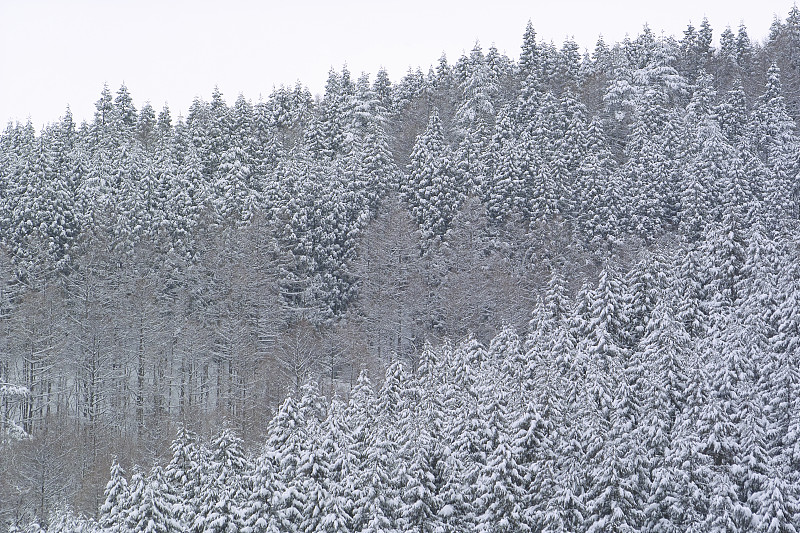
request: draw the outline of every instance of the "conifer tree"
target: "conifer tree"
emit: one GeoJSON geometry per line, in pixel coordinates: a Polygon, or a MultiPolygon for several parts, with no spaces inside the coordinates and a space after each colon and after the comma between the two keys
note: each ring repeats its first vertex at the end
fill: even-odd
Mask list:
{"type": "Polygon", "coordinates": [[[206,469],[203,476],[197,511],[192,526],[192,531],[229,533],[238,531],[241,525],[239,521],[238,512],[247,491],[244,474],[250,467],[249,462],[245,456],[241,440],[230,429],[225,428],[212,443],[206,469]]]}
{"type": "Polygon", "coordinates": [[[178,502],[175,510],[176,516],[183,524],[192,524],[200,498],[203,462],[202,450],[197,441],[197,436],[182,425],[179,429],[178,434],[171,444],[172,456],[164,471],[165,483],[169,486],[169,490],[178,496],[178,502]]]}
{"type": "MultiPolygon", "coordinates": [[[[301,475],[299,467],[309,448],[309,442],[306,423],[292,397],[288,397],[270,424],[264,453],[273,474],[273,486],[270,516],[274,515],[274,522],[281,531],[302,531],[302,527],[307,496],[302,490],[305,477],[301,475]]],[[[273,522],[262,514],[256,519],[266,526],[273,522]]]]}
{"type": "Polygon", "coordinates": [[[770,176],[765,188],[765,200],[772,210],[777,212],[778,217],[787,216],[796,217],[798,191],[794,183],[797,165],[798,140],[794,132],[795,128],[794,121],[789,117],[781,88],[780,69],[774,64],[769,68],[766,88],[753,112],[751,119],[752,142],[758,154],[770,171],[770,176]]]}
{"type": "MultiPolygon", "coordinates": [[[[176,511],[177,499],[170,489],[164,478],[163,470],[156,465],[147,478],[142,478],[133,483],[131,498],[126,506],[126,518],[125,523],[126,531],[149,533],[176,533],[185,531],[186,527],[179,519],[176,511]]],[[[204,529],[210,531],[223,531],[226,529],[212,528],[204,529]]]]}
{"type": "Polygon", "coordinates": [[[105,500],[101,506],[98,520],[98,524],[106,531],[110,533],[119,533],[124,530],[124,525],[122,521],[123,514],[125,510],[123,506],[127,497],[128,484],[124,476],[124,472],[115,458],[111,467],[110,478],[104,491],[105,500]]]}
{"type": "Polygon", "coordinates": [[[643,458],[637,433],[630,417],[629,398],[629,391],[624,382],[618,382],[614,391],[610,409],[610,415],[599,415],[607,418],[608,429],[591,476],[592,484],[587,488],[585,528],[587,532],[604,531],[635,531],[641,527],[644,516],[643,510],[647,492],[646,480],[642,467],[643,458]]]}
{"type": "Polygon", "coordinates": [[[539,51],[536,39],[536,33],[530,20],[529,20],[526,26],[523,38],[522,50],[520,56],[519,64],[520,78],[524,83],[528,84],[528,78],[535,80],[540,74],[540,62],[539,51]]]}
{"type": "Polygon", "coordinates": [[[754,495],[759,512],[757,519],[757,524],[754,531],[768,533],[791,533],[796,531],[796,518],[799,510],[796,489],[791,487],[777,472],[773,477],[769,478],[762,491],[754,495]]]}
{"type": "Polygon", "coordinates": [[[576,206],[577,228],[591,246],[600,248],[611,245],[618,223],[618,215],[621,205],[618,196],[620,191],[619,176],[611,153],[605,143],[605,138],[598,120],[592,120],[586,133],[587,152],[576,171],[576,206]]]}
{"type": "Polygon", "coordinates": [[[438,112],[434,111],[431,115],[426,131],[417,137],[404,181],[401,185],[401,194],[421,228],[425,239],[442,238],[447,231],[459,205],[459,199],[452,165],[444,139],[438,112]]]}
{"type": "Polygon", "coordinates": [[[515,214],[524,214],[527,209],[524,177],[520,164],[521,155],[514,135],[509,108],[504,108],[498,116],[497,123],[489,150],[488,175],[483,183],[475,185],[482,185],[482,191],[487,212],[491,218],[500,221],[507,220],[515,214]]]}
{"type": "Polygon", "coordinates": [[[475,511],[475,531],[529,531],[530,527],[524,515],[525,509],[526,491],[524,479],[525,475],[516,459],[512,445],[506,404],[504,399],[496,397],[488,397],[483,400],[488,404],[483,413],[487,422],[486,458],[479,467],[476,490],[475,511]]]}

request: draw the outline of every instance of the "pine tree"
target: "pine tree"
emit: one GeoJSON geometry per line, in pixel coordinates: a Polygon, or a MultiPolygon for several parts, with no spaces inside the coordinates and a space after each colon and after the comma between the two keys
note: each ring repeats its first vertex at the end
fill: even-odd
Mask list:
{"type": "Polygon", "coordinates": [[[201,489],[198,507],[192,526],[192,531],[234,533],[240,529],[241,525],[238,519],[238,511],[247,492],[244,475],[250,468],[249,462],[245,456],[241,439],[229,429],[225,428],[212,443],[206,469],[201,480],[201,489]]]}
{"type": "Polygon", "coordinates": [[[676,195],[682,150],[680,132],[675,114],[669,112],[666,106],[666,95],[649,89],[635,104],[635,122],[624,149],[630,157],[622,169],[628,196],[622,202],[629,201],[628,214],[628,225],[631,231],[647,241],[654,238],[664,230],[674,226],[676,221],[677,201],[676,195]]]}
{"type": "Polygon", "coordinates": [[[712,480],[711,485],[711,497],[709,505],[709,511],[705,521],[704,527],[711,532],[731,532],[748,531],[739,527],[739,505],[738,498],[734,486],[725,472],[715,474],[712,480]]]}
{"type": "Polygon", "coordinates": [[[768,71],[768,79],[765,92],[760,98],[751,118],[752,143],[761,159],[770,170],[769,180],[765,188],[765,200],[778,217],[796,216],[798,192],[792,178],[793,173],[796,173],[796,162],[799,142],[794,132],[795,128],[794,122],[788,115],[781,88],[780,71],[774,63],[768,71]]]}
{"type": "Polygon", "coordinates": [[[172,456],[164,471],[165,483],[169,486],[168,490],[177,495],[178,499],[175,510],[176,516],[182,524],[192,524],[200,500],[202,487],[202,473],[203,461],[202,450],[197,441],[197,436],[182,425],[176,437],[171,444],[172,456]]]}
{"type": "Polygon", "coordinates": [[[504,399],[496,397],[487,397],[482,400],[488,404],[482,409],[487,425],[486,441],[483,445],[487,455],[484,460],[478,467],[475,508],[476,531],[530,531],[530,525],[525,521],[524,510],[526,490],[524,479],[525,474],[517,463],[509,433],[510,429],[508,420],[507,407],[504,399]]]}
{"type": "Polygon", "coordinates": [[[714,297],[713,305],[717,307],[736,305],[743,296],[742,291],[745,274],[744,270],[745,260],[745,245],[740,224],[736,217],[735,213],[726,213],[721,224],[708,226],[705,243],[702,250],[709,263],[705,281],[706,285],[705,290],[714,297]]]}
{"type": "Polygon", "coordinates": [[[377,215],[379,209],[387,193],[398,188],[399,173],[389,148],[386,132],[379,124],[370,124],[366,132],[359,155],[359,169],[365,180],[367,203],[373,217],[377,215]]]}
{"type": "Polygon", "coordinates": [[[708,513],[708,492],[711,478],[710,459],[700,451],[692,420],[682,416],[670,444],[664,451],[663,463],[655,468],[649,497],[645,513],[645,522],[647,530],[661,532],[696,531],[702,530],[702,524],[708,513]]]}
{"type": "Polygon", "coordinates": [[[606,375],[626,361],[629,354],[630,344],[628,336],[628,315],[624,300],[623,287],[613,270],[604,269],[601,273],[596,290],[587,295],[588,315],[582,331],[577,336],[581,339],[579,349],[606,375]]]}
{"type": "Polygon", "coordinates": [[[113,120],[113,98],[107,84],[104,84],[100,98],[95,104],[96,110],[94,116],[93,126],[95,141],[103,140],[107,142],[107,137],[110,133],[113,120]]]}
{"type": "Polygon", "coordinates": [[[247,161],[247,154],[239,147],[230,149],[222,154],[219,167],[219,174],[214,183],[214,203],[220,223],[235,223],[241,220],[248,220],[252,217],[254,209],[259,203],[253,201],[254,194],[250,187],[252,174],[247,161]]]}
{"type": "Polygon", "coordinates": [[[599,248],[611,246],[618,224],[618,215],[620,208],[618,175],[615,163],[609,149],[605,144],[605,136],[598,120],[592,120],[586,133],[587,152],[576,171],[576,206],[577,228],[591,246],[599,248]]]}
{"type": "Polygon", "coordinates": [[[425,427],[419,427],[416,431],[409,428],[412,434],[407,436],[400,451],[401,465],[398,471],[400,480],[404,485],[400,488],[401,502],[399,509],[399,524],[406,531],[415,531],[421,533],[433,533],[441,528],[438,512],[440,505],[433,462],[435,459],[432,454],[434,443],[430,435],[425,427]]]}
{"type": "Polygon", "coordinates": [[[336,508],[339,502],[335,500],[332,491],[333,487],[329,481],[330,473],[330,457],[327,449],[319,445],[319,439],[315,438],[310,444],[308,451],[300,457],[298,465],[298,477],[302,480],[297,487],[304,496],[302,519],[299,530],[304,531],[323,531],[335,524],[339,527],[343,526],[344,513],[342,509],[336,508]]]}
{"type": "MultiPolygon", "coordinates": [[[[292,397],[288,397],[283,403],[270,424],[264,453],[273,474],[273,486],[270,516],[274,516],[274,522],[281,531],[301,532],[307,495],[301,491],[305,478],[300,473],[300,463],[308,452],[309,444],[306,423],[292,397]]],[[[268,526],[273,522],[262,514],[256,519],[268,526]]]]}
{"type": "Polygon", "coordinates": [[[689,162],[681,195],[681,205],[680,224],[685,234],[692,240],[697,240],[702,234],[706,225],[711,222],[721,222],[724,213],[723,208],[728,212],[738,209],[744,202],[746,193],[742,189],[741,177],[744,172],[743,166],[735,150],[726,143],[716,122],[707,119],[697,128],[697,146],[692,150],[691,158],[689,162]],[[732,182],[736,177],[740,178],[739,183],[732,182]],[[731,199],[727,200],[727,194],[731,199]]]}
{"type": "Polygon", "coordinates": [[[664,460],[665,450],[673,444],[676,427],[683,416],[687,401],[686,393],[689,379],[685,369],[688,362],[690,342],[682,324],[676,320],[670,309],[662,302],[657,305],[653,312],[653,317],[648,325],[646,333],[639,344],[640,359],[644,362],[646,374],[643,379],[647,384],[642,397],[646,399],[642,411],[645,417],[643,423],[648,450],[652,457],[653,464],[657,466],[664,460]]]}
{"type": "Polygon", "coordinates": [[[373,88],[383,108],[388,112],[392,112],[394,108],[392,100],[392,85],[387,72],[384,68],[380,68],[377,73],[373,84],[373,88]]]}
{"type": "Polygon", "coordinates": [[[493,124],[495,112],[494,104],[498,87],[480,46],[477,42],[465,64],[465,70],[462,74],[464,78],[461,87],[461,105],[456,109],[455,120],[463,132],[473,129],[475,125],[482,122],[490,126],[493,124]]]}
{"type": "Polygon", "coordinates": [[[133,132],[136,126],[138,117],[136,108],[133,103],[132,98],[124,82],[120,87],[114,100],[114,118],[116,127],[123,135],[128,136],[133,132]]]}
{"type": "Polygon", "coordinates": [[[786,482],[781,476],[777,474],[769,478],[762,491],[754,495],[757,507],[760,511],[754,531],[766,533],[792,533],[797,531],[796,524],[796,518],[800,509],[797,498],[797,490],[786,482]]]}
{"type": "MultiPolygon", "coordinates": [[[[49,533],[95,533],[102,531],[96,522],[90,519],[88,519],[81,515],[77,515],[68,509],[63,509],[51,514],[46,531],[49,533]]],[[[34,531],[43,531],[40,525],[34,522],[32,529],[34,531]]],[[[15,531],[13,523],[8,530],[15,531]]]]}
{"type": "MultiPolygon", "coordinates": [[[[562,527],[570,520],[570,504],[566,501],[561,501],[556,504],[554,500],[565,497],[570,498],[567,494],[559,491],[556,475],[556,457],[553,452],[555,444],[558,440],[557,429],[551,417],[563,416],[563,412],[556,412],[549,406],[545,406],[542,415],[533,402],[528,401],[517,412],[522,411],[511,425],[509,433],[511,444],[511,458],[516,462],[523,481],[523,497],[520,503],[525,523],[535,530],[540,527],[545,530],[558,524],[562,527]]],[[[562,487],[567,490],[573,487],[562,487]]]]}
{"type": "Polygon", "coordinates": [[[261,454],[253,460],[253,469],[249,472],[246,483],[251,489],[239,506],[239,517],[242,527],[241,529],[255,533],[264,533],[277,531],[277,520],[271,509],[276,498],[274,480],[274,465],[266,454],[261,454]]]}
{"type": "Polygon", "coordinates": [[[717,121],[726,139],[730,145],[741,149],[747,146],[749,132],[748,131],[748,120],[746,104],[746,97],[744,89],[741,83],[737,82],[732,89],[727,92],[723,101],[718,104],[714,109],[713,114],[717,121]]]}
{"type": "Polygon", "coordinates": [[[122,517],[126,511],[123,507],[127,497],[128,485],[127,481],[124,476],[124,472],[115,458],[111,465],[110,478],[105,488],[104,493],[105,499],[99,510],[98,524],[106,531],[110,533],[119,533],[125,530],[122,521],[122,517]]]}
{"type": "Polygon", "coordinates": [[[489,216],[498,221],[508,220],[515,214],[523,214],[527,210],[524,178],[520,164],[521,155],[519,151],[519,146],[515,139],[511,119],[511,111],[505,107],[498,116],[495,130],[489,150],[489,162],[487,170],[489,174],[483,182],[475,185],[482,185],[482,193],[489,216]]]}
{"type": "Polygon", "coordinates": [[[147,102],[140,111],[136,126],[137,135],[146,152],[150,150],[154,143],[155,128],[157,123],[155,112],[151,104],[147,102]]]}
{"type": "MultiPolygon", "coordinates": [[[[788,465],[791,472],[795,471],[800,458],[798,442],[800,425],[797,408],[800,400],[800,375],[798,371],[797,357],[800,353],[798,341],[800,337],[800,317],[797,299],[800,295],[793,274],[790,274],[791,281],[782,283],[783,298],[773,313],[772,319],[776,325],[776,331],[770,340],[771,346],[771,359],[764,370],[763,377],[769,384],[765,386],[771,421],[770,435],[773,447],[771,454],[778,464],[788,465]]],[[[789,481],[795,480],[794,475],[789,481]]]]}
{"type": "Polygon", "coordinates": [[[643,509],[646,498],[646,486],[641,463],[643,459],[641,445],[637,440],[638,433],[633,426],[630,416],[629,391],[624,382],[617,382],[613,395],[607,433],[592,474],[592,484],[587,490],[585,527],[587,532],[604,531],[635,531],[640,528],[644,517],[643,509]]]}
{"type": "Polygon", "coordinates": [[[320,446],[329,459],[329,473],[326,481],[329,497],[319,526],[321,531],[340,532],[345,533],[353,530],[353,516],[355,509],[355,501],[360,488],[356,484],[356,468],[358,457],[353,452],[353,428],[349,427],[344,407],[340,402],[334,400],[330,407],[323,434],[320,440],[320,446]]]}
{"type": "Polygon", "coordinates": [[[524,81],[531,76],[538,76],[540,68],[539,57],[539,50],[536,41],[536,33],[530,20],[527,23],[523,37],[522,49],[519,62],[520,79],[524,81]]]}
{"type": "MultiPolygon", "coordinates": [[[[147,478],[141,478],[134,484],[132,478],[132,491],[130,500],[126,506],[125,521],[126,531],[149,533],[177,533],[186,530],[186,526],[178,519],[177,504],[177,498],[171,491],[165,480],[161,467],[155,466],[147,478]]],[[[220,530],[212,528],[206,528],[207,531],[220,530]]]]}
{"type": "Polygon", "coordinates": [[[455,185],[455,178],[447,147],[445,143],[438,113],[434,111],[431,115],[427,128],[415,141],[406,175],[401,186],[401,195],[410,208],[426,239],[442,238],[447,231],[457,210],[460,201],[455,185]]]}

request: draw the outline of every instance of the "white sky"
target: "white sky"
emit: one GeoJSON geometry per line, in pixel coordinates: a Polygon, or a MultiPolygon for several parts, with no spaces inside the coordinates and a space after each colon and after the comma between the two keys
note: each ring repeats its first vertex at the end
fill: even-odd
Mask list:
{"type": "Polygon", "coordinates": [[[646,21],[654,31],[680,36],[690,20],[696,27],[707,15],[717,37],[727,24],[735,30],[743,20],[752,39],[763,41],[775,14],[784,20],[794,0],[650,1],[556,0],[480,1],[472,0],[278,0],[0,0],[0,129],[9,121],[25,121],[29,116],[37,128],[61,117],[68,103],[77,122],[91,117],[104,82],[115,92],[124,81],[139,108],[148,100],[158,112],[167,101],[174,118],[185,113],[196,95],[208,100],[215,84],[231,104],[240,92],[253,101],[269,94],[274,86],[302,81],[315,95],[323,91],[328,71],[347,63],[354,79],[364,70],[373,76],[380,66],[386,67],[393,82],[399,80],[411,66],[422,66],[424,71],[445,51],[451,63],[479,39],[485,50],[493,42],[499,50],[517,59],[526,22],[531,19],[540,39],[554,40],[559,46],[566,36],[573,36],[582,47],[591,49],[601,33],[608,44],[638,34],[646,21]]]}

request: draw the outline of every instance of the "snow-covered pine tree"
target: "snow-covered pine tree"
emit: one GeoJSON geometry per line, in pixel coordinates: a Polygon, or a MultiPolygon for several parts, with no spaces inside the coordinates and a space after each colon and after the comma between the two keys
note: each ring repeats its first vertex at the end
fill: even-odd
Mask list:
{"type": "Polygon", "coordinates": [[[778,220],[783,217],[797,217],[798,193],[796,179],[798,168],[798,147],[800,143],[795,133],[796,127],[792,118],[788,115],[781,87],[780,69],[773,63],[768,72],[766,88],[751,116],[750,129],[752,144],[756,152],[770,171],[768,181],[764,187],[764,199],[778,220]]]}
{"type": "Polygon", "coordinates": [[[240,530],[239,510],[248,491],[246,484],[245,473],[251,469],[250,462],[244,452],[242,440],[229,428],[224,428],[211,444],[208,462],[202,476],[197,511],[191,526],[192,531],[207,533],[235,533],[240,530]]]}
{"type": "Polygon", "coordinates": [[[131,497],[126,506],[125,515],[125,522],[122,531],[147,533],[178,533],[186,530],[186,525],[181,522],[179,512],[178,499],[165,479],[163,470],[159,466],[155,466],[146,478],[137,479],[135,483],[132,478],[131,497]]]}
{"type": "Polygon", "coordinates": [[[125,510],[123,507],[127,497],[128,485],[124,472],[115,458],[111,464],[110,474],[110,478],[104,490],[104,501],[99,510],[98,524],[106,531],[110,533],[120,533],[126,530],[122,520],[125,510]]]}
{"type": "Polygon", "coordinates": [[[438,112],[434,110],[430,117],[426,130],[416,138],[406,174],[401,184],[401,196],[409,206],[413,215],[420,227],[425,239],[443,238],[457,210],[460,200],[455,182],[454,171],[447,146],[444,141],[441,123],[438,112]]]}

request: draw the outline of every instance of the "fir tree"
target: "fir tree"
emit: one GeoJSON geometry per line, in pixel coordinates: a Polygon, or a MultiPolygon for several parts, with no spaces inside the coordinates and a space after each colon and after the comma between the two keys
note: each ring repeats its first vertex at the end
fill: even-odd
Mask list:
{"type": "Polygon", "coordinates": [[[116,459],[112,462],[111,471],[111,476],[105,488],[104,493],[105,499],[100,508],[98,523],[103,529],[112,533],[119,533],[124,530],[124,525],[122,521],[123,514],[126,512],[123,506],[127,498],[128,484],[124,476],[124,472],[116,459]]]}
{"type": "Polygon", "coordinates": [[[426,239],[442,238],[447,231],[460,203],[455,185],[454,175],[447,147],[445,143],[438,113],[434,111],[431,115],[427,128],[416,140],[407,173],[401,186],[401,195],[409,206],[426,239]]]}

